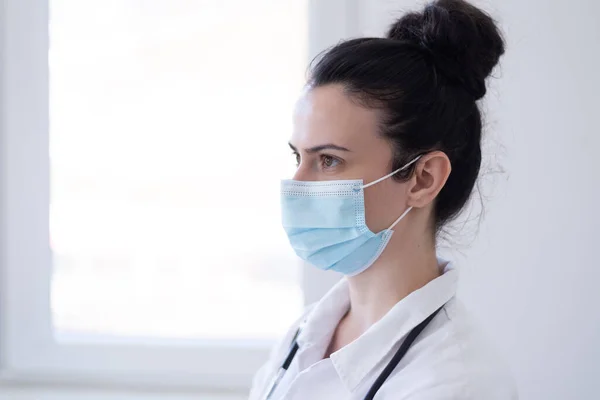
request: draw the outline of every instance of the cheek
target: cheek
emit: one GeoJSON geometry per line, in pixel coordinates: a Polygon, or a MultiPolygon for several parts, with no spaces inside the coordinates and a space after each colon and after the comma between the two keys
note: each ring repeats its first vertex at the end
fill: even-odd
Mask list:
{"type": "Polygon", "coordinates": [[[404,188],[404,184],[387,180],[365,189],[365,212],[367,225],[372,232],[377,233],[388,228],[405,211],[407,202],[406,194],[404,188]]]}

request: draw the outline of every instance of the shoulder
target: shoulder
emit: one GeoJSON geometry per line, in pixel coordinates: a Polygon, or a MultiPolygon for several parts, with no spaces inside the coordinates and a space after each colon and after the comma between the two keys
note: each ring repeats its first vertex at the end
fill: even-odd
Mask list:
{"type": "Polygon", "coordinates": [[[254,400],[267,385],[271,377],[274,376],[280,366],[280,364],[284,359],[294,339],[296,333],[310,312],[314,307],[315,303],[306,307],[300,317],[291,325],[287,331],[275,344],[271,349],[268,359],[266,361],[257,372],[254,376],[250,396],[250,400],[254,400]]]}
{"type": "MultiPolygon", "coordinates": [[[[423,333],[415,346],[411,359],[398,377],[404,376],[412,381],[413,390],[406,400],[449,400],[453,399],[468,400],[514,400],[518,398],[515,382],[506,363],[497,353],[494,347],[479,328],[477,324],[458,300],[452,299],[442,310],[423,333]]],[[[403,377],[396,382],[404,381],[403,377]]]]}
{"type": "Polygon", "coordinates": [[[281,361],[285,356],[289,350],[292,343],[298,331],[303,325],[304,323],[316,304],[316,302],[305,307],[302,313],[290,326],[286,332],[275,344],[272,348],[270,354],[269,361],[281,361]]]}

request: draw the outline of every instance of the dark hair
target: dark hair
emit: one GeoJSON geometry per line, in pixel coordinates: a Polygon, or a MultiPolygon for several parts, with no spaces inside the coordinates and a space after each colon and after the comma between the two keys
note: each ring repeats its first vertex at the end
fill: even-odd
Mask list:
{"type": "MultiPolygon", "coordinates": [[[[429,4],[420,12],[408,13],[394,23],[385,38],[360,38],[342,42],[324,53],[312,69],[308,85],[315,87],[331,84],[342,84],[346,93],[364,106],[380,110],[382,114],[381,133],[390,140],[394,148],[393,169],[399,168],[418,155],[436,150],[443,151],[451,161],[452,171],[435,202],[435,223],[437,229],[457,215],[468,201],[479,173],[481,161],[481,146],[482,118],[477,102],[486,94],[485,80],[504,52],[504,42],[494,21],[489,15],[463,0],[438,0],[429,4]]],[[[408,178],[415,169],[411,168],[394,176],[400,180],[408,178]]]]}

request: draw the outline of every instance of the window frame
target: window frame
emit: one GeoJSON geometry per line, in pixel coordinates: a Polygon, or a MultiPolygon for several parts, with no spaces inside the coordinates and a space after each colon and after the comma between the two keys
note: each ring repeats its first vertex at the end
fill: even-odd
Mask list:
{"type": "MultiPolygon", "coordinates": [[[[51,252],[49,246],[49,110],[48,32],[49,0],[0,0],[0,382],[52,383],[144,388],[168,388],[180,390],[248,390],[254,373],[267,357],[271,343],[267,341],[135,340],[131,339],[95,340],[90,336],[70,337],[66,343],[52,333],[50,307],[51,252]]],[[[343,38],[359,34],[359,0],[309,0],[309,55],[311,59],[319,52],[343,38]]],[[[302,283],[306,303],[315,302],[338,278],[336,274],[324,275],[304,267],[302,283]]]]}

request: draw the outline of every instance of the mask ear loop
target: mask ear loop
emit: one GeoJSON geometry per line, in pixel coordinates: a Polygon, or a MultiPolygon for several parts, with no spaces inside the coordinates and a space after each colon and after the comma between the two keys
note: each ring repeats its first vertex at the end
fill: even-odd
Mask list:
{"type": "Polygon", "coordinates": [[[411,161],[402,167],[396,170],[391,173],[380,178],[374,181],[364,185],[361,187],[364,189],[374,185],[394,175],[397,173],[406,169],[418,161],[422,156],[423,155],[419,155],[411,161]]]}
{"type": "MultiPolygon", "coordinates": [[[[392,176],[397,173],[406,169],[418,161],[423,155],[419,155],[411,161],[402,167],[385,176],[374,181],[368,184],[362,186],[363,189],[374,185],[392,176]]],[[[411,206],[406,209],[400,216],[386,231],[392,231],[393,228],[411,211],[413,207],[411,206]]]]}
{"type": "Polygon", "coordinates": [[[412,205],[405,210],[405,211],[387,230],[387,231],[391,231],[413,208],[412,205]]]}

